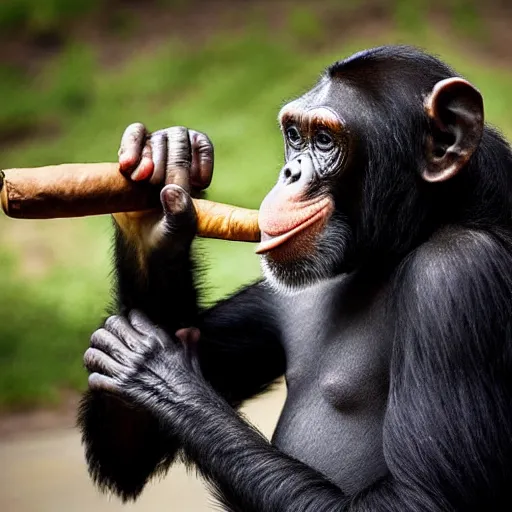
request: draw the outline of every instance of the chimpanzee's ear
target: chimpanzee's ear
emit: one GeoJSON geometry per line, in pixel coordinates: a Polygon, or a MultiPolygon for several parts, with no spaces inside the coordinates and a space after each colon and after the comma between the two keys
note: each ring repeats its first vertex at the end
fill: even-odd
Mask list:
{"type": "Polygon", "coordinates": [[[461,78],[455,77],[439,81],[425,100],[425,109],[428,116],[433,122],[433,129],[427,140],[426,157],[427,165],[421,174],[425,180],[432,182],[444,181],[457,174],[462,167],[466,164],[479,144],[482,136],[484,124],[484,115],[483,100],[479,91],[467,81],[461,78]]]}

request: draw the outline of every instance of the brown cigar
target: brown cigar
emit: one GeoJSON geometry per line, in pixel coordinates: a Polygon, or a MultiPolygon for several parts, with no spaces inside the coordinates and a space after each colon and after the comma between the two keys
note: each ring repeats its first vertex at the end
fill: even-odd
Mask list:
{"type": "MultiPolygon", "coordinates": [[[[36,168],[23,168],[0,171],[0,202],[5,213],[12,218],[37,219],[62,218],[145,210],[160,207],[159,188],[144,182],[132,182],[120,174],[118,163],[97,163],[95,164],[66,164],[36,168]]],[[[194,198],[193,200],[198,219],[198,235],[202,237],[241,241],[257,242],[260,238],[260,231],[258,225],[258,211],[194,198]]]]}

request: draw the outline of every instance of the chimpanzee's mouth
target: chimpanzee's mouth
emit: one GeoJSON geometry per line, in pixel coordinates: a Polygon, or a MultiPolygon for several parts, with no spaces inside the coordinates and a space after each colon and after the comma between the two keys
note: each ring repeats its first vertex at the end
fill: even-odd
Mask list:
{"type": "Polygon", "coordinates": [[[319,200],[305,202],[302,211],[305,215],[294,215],[294,222],[290,223],[290,219],[286,219],[288,222],[274,223],[267,227],[266,219],[260,217],[261,241],[256,250],[256,254],[263,254],[273,250],[296,236],[306,230],[311,229],[319,223],[326,221],[332,211],[333,207],[331,199],[327,197],[324,197],[319,200]],[[282,230],[281,226],[286,228],[282,230]]]}

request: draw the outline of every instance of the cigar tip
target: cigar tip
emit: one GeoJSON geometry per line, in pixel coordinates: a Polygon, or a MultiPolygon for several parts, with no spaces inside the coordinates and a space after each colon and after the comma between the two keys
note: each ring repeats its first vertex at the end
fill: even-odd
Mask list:
{"type": "Polygon", "coordinates": [[[7,195],[3,189],[5,182],[5,174],[1,169],[0,172],[0,207],[7,215],[9,208],[7,195]]]}

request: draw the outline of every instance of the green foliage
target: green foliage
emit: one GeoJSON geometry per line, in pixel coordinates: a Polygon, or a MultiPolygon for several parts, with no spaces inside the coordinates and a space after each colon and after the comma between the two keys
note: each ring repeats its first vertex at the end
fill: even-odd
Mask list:
{"type": "Polygon", "coordinates": [[[366,0],[328,0],[324,3],[332,9],[337,9],[335,10],[347,12],[353,11],[362,6],[364,6],[366,0]]]}
{"type": "Polygon", "coordinates": [[[394,0],[393,9],[393,18],[398,29],[408,34],[413,34],[417,37],[424,33],[426,28],[425,19],[427,15],[429,5],[428,0],[394,0]]]}
{"type": "Polygon", "coordinates": [[[6,66],[0,66],[0,96],[2,99],[0,102],[0,134],[8,135],[11,133],[22,133],[37,125],[40,121],[45,108],[41,104],[39,98],[34,93],[19,72],[6,66]]]}
{"type": "Polygon", "coordinates": [[[415,40],[419,41],[424,36],[428,26],[427,20],[429,15],[435,10],[446,14],[457,33],[461,35],[482,41],[488,36],[486,29],[479,12],[479,3],[475,0],[395,0],[391,4],[393,18],[397,27],[401,32],[411,35],[415,40]]]}
{"type": "Polygon", "coordinates": [[[47,86],[41,102],[45,104],[44,108],[56,115],[75,115],[80,113],[93,101],[94,85],[94,77],[96,70],[94,63],[94,57],[91,50],[85,46],[74,45],[68,47],[46,68],[42,78],[42,84],[47,86]]]}
{"type": "MultiPolygon", "coordinates": [[[[25,117],[43,125],[53,118],[58,119],[60,136],[50,139],[36,137],[2,154],[2,167],[38,165],[61,162],[115,160],[120,134],[128,123],[141,119],[152,129],[175,124],[186,124],[209,133],[216,145],[217,157],[216,182],[210,193],[214,199],[256,207],[274,180],[281,158],[281,140],[276,121],[277,108],[284,99],[315,78],[318,66],[309,78],[301,69],[301,80],[294,84],[301,59],[288,49],[252,33],[235,41],[219,37],[202,51],[191,51],[176,43],[169,43],[151,56],[141,55],[117,71],[98,73],[93,53],[83,48],[70,48],[49,65],[35,83],[29,84],[13,74],[10,88],[12,113],[26,105],[33,106],[25,117]]],[[[57,399],[59,388],[81,388],[86,381],[81,361],[90,335],[108,304],[108,252],[110,232],[107,217],[68,221],[65,235],[56,222],[0,220],[0,265],[7,270],[0,275],[0,297],[4,306],[0,325],[0,405],[28,404],[57,399]],[[23,262],[31,248],[10,241],[16,237],[8,234],[37,224],[37,251],[52,253],[48,271],[41,277],[33,277],[23,262]]],[[[211,241],[197,241],[197,252],[205,256],[205,301],[210,301],[233,290],[243,282],[257,278],[260,267],[252,245],[211,241]]],[[[3,110],[0,118],[6,123],[7,117],[3,110]]]]}
{"type": "MultiPolygon", "coordinates": [[[[41,402],[58,401],[60,389],[81,389],[84,384],[81,353],[85,350],[91,330],[98,322],[104,312],[108,289],[106,261],[99,267],[86,266],[76,258],[71,265],[55,266],[42,278],[29,278],[21,272],[12,252],[3,249],[0,253],[1,283],[0,298],[0,407],[32,405],[41,402]]],[[[56,235],[52,243],[59,243],[56,235]]]]}
{"type": "Polygon", "coordinates": [[[0,136],[6,136],[10,133],[22,134],[35,132],[44,133],[48,131],[48,127],[58,129],[62,119],[70,120],[81,113],[92,100],[95,73],[94,58],[92,51],[86,46],[73,45],[68,47],[51,62],[40,75],[31,82],[17,70],[4,66],[0,66],[0,96],[2,100],[0,104],[0,136]]]}
{"type": "Polygon", "coordinates": [[[101,0],[3,0],[0,3],[0,30],[5,31],[14,32],[20,28],[24,28],[30,32],[36,34],[57,29],[61,23],[71,19],[75,19],[81,15],[91,11],[101,4],[101,0]]]}
{"type": "Polygon", "coordinates": [[[482,40],[486,38],[488,34],[479,14],[478,9],[479,3],[475,0],[449,0],[448,4],[448,8],[450,12],[451,18],[455,28],[460,34],[482,40]]]}
{"type": "Polygon", "coordinates": [[[288,17],[288,31],[296,40],[306,44],[319,42],[323,37],[323,28],[322,23],[317,13],[313,8],[305,6],[297,6],[290,10],[288,17]]]}
{"type": "MultiPolygon", "coordinates": [[[[37,127],[33,138],[2,149],[2,168],[66,162],[114,161],[121,133],[130,122],[144,121],[151,130],[180,123],[208,133],[216,146],[216,171],[209,198],[256,208],[275,180],[282,161],[282,142],[276,119],[280,106],[312,85],[327,64],[363,48],[403,40],[403,33],[381,35],[336,45],[329,51],[312,53],[267,35],[266,31],[254,29],[239,37],[216,36],[205,47],[192,49],[179,42],[169,41],[150,53],[135,55],[122,67],[100,70],[95,53],[86,47],[73,46],[51,61],[38,78],[30,81],[10,69],[0,69],[0,135],[9,133],[15,125],[37,127]],[[45,127],[56,123],[59,131],[51,137],[45,136],[45,127]]],[[[111,231],[108,217],[60,221],[17,221],[0,218],[0,407],[57,400],[59,388],[81,389],[87,381],[81,360],[92,330],[97,326],[109,302],[110,242],[111,231]],[[35,273],[33,260],[47,254],[42,270],[35,273]]],[[[198,240],[195,249],[203,265],[204,301],[209,303],[259,276],[259,263],[251,244],[198,240]]],[[[484,94],[487,118],[512,135],[512,120],[508,107],[512,98],[512,73],[473,61],[447,47],[443,38],[425,29],[421,44],[450,62],[476,84],[484,94]]],[[[410,34],[406,43],[418,40],[410,34]]]]}

